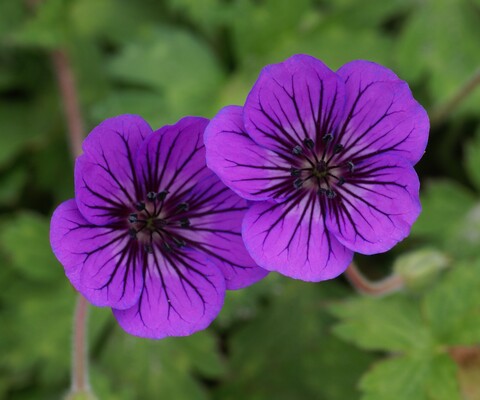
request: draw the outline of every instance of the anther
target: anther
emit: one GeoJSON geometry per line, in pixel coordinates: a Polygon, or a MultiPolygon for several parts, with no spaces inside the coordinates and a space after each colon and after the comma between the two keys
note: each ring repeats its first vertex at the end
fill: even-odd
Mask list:
{"type": "Polygon", "coordinates": [[[333,153],[336,154],[340,153],[342,150],[343,152],[344,146],[341,144],[336,144],[334,147],[333,153]]]}
{"type": "Polygon", "coordinates": [[[180,239],[174,237],[173,240],[177,247],[181,248],[186,246],[186,242],[184,240],[180,239]]]}
{"type": "Polygon", "coordinates": [[[319,188],[317,193],[320,195],[326,195],[327,191],[327,189],[323,188],[319,188]]]}
{"type": "Polygon", "coordinates": [[[190,222],[188,218],[182,218],[178,221],[180,222],[180,226],[184,228],[186,228],[190,226],[190,222]]]}
{"type": "Polygon", "coordinates": [[[172,248],[167,242],[163,242],[162,245],[165,250],[170,252],[171,250],[172,252],[172,248]]]}
{"type": "Polygon", "coordinates": [[[312,139],[308,138],[307,138],[303,140],[304,145],[308,148],[311,149],[313,149],[314,145],[314,141],[312,139]]]}
{"type": "Polygon", "coordinates": [[[355,169],[355,166],[353,162],[352,161],[348,161],[347,164],[347,165],[349,169],[350,173],[353,173],[355,169]]]}
{"type": "Polygon", "coordinates": [[[128,231],[128,233],[130,237],[130,238],[135,239],[137,236],[137,232],[134,228],[130,228],[128,231]]]}
{"type": "Polygon", "coordinates": [[[293,185],[295,189],[297,189],[301,188],[303,184],[303,180],[299,178],[297,178],[296,180],[295,178],[293,185]]]}
{"type": "Polygon", "coordinates": [[[325,142],[329,142],[333,139],[333,135],[330,133],[327,134],[322,137],[323,142],[324,141],[325,142]]]}
{"type": "Polygon", "coordinates": [[[147,195],[147,199],[151,201],[154,201],[157,197],[157,193],[153,192],[148,192],[147,195]]]}
{"type": "Polygon", "coordinates": [[[129,215],[128,220],[131,223],[136,223],[138,221],[138,217],[136,213],[133,213],[129,215]]]}
{"type": "Polygon", "coordinates": [[[160,199],[158,200],[163,201],[165,199],[169,192],[168,190],[164,190],[160,192],[157,195],[157,199],[160,199]]]}
{"type": "Polygon", "coordinates": [[[344,177],[340,177],[337,183],[337,186],[341,186],[345,183],[345,179],[344,177]]]}
{"type": "Polygon", "coordinates": [[[145,244],[144,246],[144,250],[147,254],[151,254],[153,253],[153,249],[151,245],[149,244],[145,244]]]}
{"type": "Polygon", "coordinates": [[[301,170],[297,168],[291,167],[290,170],[290,175],[292,176],[296,176],[294,177],[300,176],[301,170]]]}
{"type": "Polygon", "coordinates": [[[189,209],[189,204],[185,202],[180,203],[177,207],[177,210],[180,211],[188,211],[189,209]]]}
{"type": "Polygon", "coordinates": [[[303,150],[301,146],[299,145],[298,145],[294,147],[292,151],[292,154],[297,155],[299,155],[303,153],[303,150]]]}
{"type": "Polygon", "coordinates": [[[329,189],[326,191],[326,195],[328,199],[334,199],[336,197],[336,193],[331,189],[329,189]]]}
{"type": "Polygon", "coordinates": [[[138,202],[135,204],[135,208],[139,211],[141,211],[145,210],[145,203],[143,202],[138,202]]]}

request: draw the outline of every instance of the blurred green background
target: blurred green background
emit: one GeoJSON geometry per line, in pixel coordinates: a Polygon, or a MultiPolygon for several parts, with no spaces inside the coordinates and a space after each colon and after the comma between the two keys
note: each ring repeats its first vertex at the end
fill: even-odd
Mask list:
{"type": "Polygon", "coordinates": [[[222,105],[241,104],[263,65],[278,62],[295,53],[308,53],[321,59],[334,69],[353,59],[368,59],[388,66],[409,83],[415,96],[433,117],[429,148],[417,168],[422,180],[423,213],[409,238],[386,255],[356,258],[361,268],[373,280],[395,271],[408,283],[405,290],[379,299],[357,294],[343,278],[312,285],[274,275],[243,291],[229,293],[221,315],[208,330],[189,337],[156,342],[130,337],[119,329],[108,309],[92,309],[89,325],[89,352],[92,386],[99,399],[207,399],[432,400],[480,400],[480,110],[480,89],[473,91],[455,107],[447,105],[480,68],[480,0],[46,0],[42,1],[0,0],[0,399],[60,399],[69,389],[71,325],[75,294],[50,250],[48,239],[49,217],[57,204],[73,196],[72,165],[67,138],[67,126],[51,54],[61,49],[69,58],[78,86],[80,104],[87,132],[103,119],[121,113],[140,113],[155,129],[188,114],[211,117],[222,105]]]}

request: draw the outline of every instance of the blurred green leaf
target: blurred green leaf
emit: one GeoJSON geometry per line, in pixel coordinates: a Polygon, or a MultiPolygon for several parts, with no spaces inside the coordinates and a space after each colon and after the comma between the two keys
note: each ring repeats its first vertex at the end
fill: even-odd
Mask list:
{"type": "Polygon", "coordinates": [[[480,128],[478,128],[475,137],[466,144],[465,149],[465,162],[466,170],[472,182],[480,192],[480,128]]]}
{"type": "Polygon", "coordinates": [[[284,280],[285,284],[270,299],[270,304],[264,306],[252,320],[244,322],[239,328],[232,332],[228,345],[231,362],[231,376],[218,390],[216,398],[223,399],[263,399],[267,398],[284,399],[300,398],[317,399],[327,398],[331,400],[354,399],[359,395],[354,388],[356,380],[371,358],[328,335],[331,318],[323,309],[330,299],[340,296],[343,292],[339,286],[334,283],[323,283],[321,287],[311,284],[284,280]]]}
{"type": "Polygon", "coordinates": [[[461,400],[460,392],[456,378],[456,366],[445,354],[430,358],[423,358],[412,356],[404,356],[396,357],[380,362],[367,374],[363,378],[361,382],[361,388],[365,393],[361,400],[461,400]]]}
{"type": "Polygon", "coordinates": [[[157,341],[135,338],[116,328],[114,335],[109,339],[100,361],[102,369],[114,385],[116,393],[120,393],[128,399],[135,398],[146,399],[155,398],[180,399],[207,399],[207,395],[205,390],[192,374],[195,371],[202,375],[210,377],[217,377],[222,374],[223,370],[222,362],[218,355],[218,351],[216,342],[208,331],[204,331],[187,338],[178,339],[166,339],[157,341]]]}
{"type": "Polygon", "coordinates": [[[0,4],[0,42],[6,40],[4,39],[11,30],[15,29],[23,20],[26,14],[26,8],[24,4],[20,1],[2,1],[0,4]]]}
{"type": "Polygon", "coordinates": [[[412,228],[412,235],[424,237],[432,240],[437,243],[444,244],[450,237],[460,220],[464,217],[474,204],[475,200],[473,194],[459,184],[452,181],[442,181],[438,180],[429,182],[426,186],[421,197],[422,207],[422,213],[412,228]]]}
{"type": "Polygon", "coordinates": [[[334,333],[346,341],[351,342],[362,348],[369,350],[408,351],[414,349],[422,352],[433,344],[427,328],[423,322],[418,305],[415,300],[397,295],[381,299],[372,298],[357,298],[334,305],[331,309],[332,313],[342,320],[334,328],[334,333]]]}
{"type": "MultiPolygon", "coordinates": [[[[437,104],[442,103],[455,94],[461,85],[465,83],[478,68],[480,64],[480,53],[477,46],[480,41],[480,14],[474,10],[472,4],[465,0],[426,0],[418,2],[401,34],[394,54],[398,65],[400,75],[409,81],[418,83],[427,80],[432,96],[437,104]]],[[[479,91],[461,105],[472,110],[476,110],[480,99],[479,91]]]]}
{"type": "Polygon", "coordinates": [[[3,250],[12,260],[12,266],[22,273],[25,277],[40,281],[49,281],[53,278],[59,278],[63,276],[63,271],[60,265],[53,255],[49,242],[49,221],[44,217],[34,213],[24,212],[9,220],[4,226],[0,233],[0,244],[3,250]]]}
{"type": "Polygon", "coordinates": [[[0,205],[4,205],[13,206],[18,199],[20,194],[21,190],[25,184],[27,179],[27,171],[23,166],[19,166],[19,167],[9,170],[0,174],[0,205]]]}
{"type": "Polygon", "coordinates": [[[164,28],[145,31],[141,39],[128,45],[111,63],[110,70],[113,77],[127,84],[138,85],[153,89],[162,95],[164,101],[159,101],[158,105],[164,105],[164,109],[159,109],[158,114],[164,118],[164,122],[172,122],[184,115],[204,114],[210,111],[213,103],[212,99],[218,90],[223,74],[214,57],[206,45],[185,31],[164,28]]]}
{"type": "Polygon", "coordinates": [[[454,267],[444,278],[441,283],[432,288],[426,296],[423,305],[423,312],[438,343],[452,345],[471,345],[480,342],[480,260],[465,262],[454,267]]]}

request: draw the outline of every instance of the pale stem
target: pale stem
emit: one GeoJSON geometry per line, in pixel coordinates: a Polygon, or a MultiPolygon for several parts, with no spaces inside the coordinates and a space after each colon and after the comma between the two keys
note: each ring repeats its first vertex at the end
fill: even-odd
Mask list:
{"type": "Polygon", "coordinates": [[[352,262],[345,272],[345,276],[354,288],[360,293],[372,296],[383,296],[400,290],[404,288],[404,281],[400,276],[393,274],[383,279],[376,281],[371,281],[362,274],[356,265],[352,262]]]}

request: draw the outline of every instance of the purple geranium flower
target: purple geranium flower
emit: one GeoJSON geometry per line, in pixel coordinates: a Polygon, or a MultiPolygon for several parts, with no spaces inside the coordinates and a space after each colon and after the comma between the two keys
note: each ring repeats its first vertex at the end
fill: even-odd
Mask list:
{"type": "Polygon", "coordinates": [[[425,110],[414,100],[408,86],[391,71],[372,62],[354,61],[343,66],[335,73],[317,59],[306,55],[296,55],[281,63],[264,68],[248,97],[244,107],[230,106],[223,109],[211,122],[206,131],[207,165],[233,190],[245,199],[255,201],[244,218],[242,234],[246,246],[254,260],[263,268],[307,281],[318,281],[333,278],[342,273],[352,260],[353,252],[372,254],[387,251],[408,235],[411,226],[421,211],[419,200],[419,180],[412,166],[423,156],[428,137],[429,123],[425,110]]]}
{"type": "Polygon", "coordinates": [[[188,335],[209,325],[219,312],[223,303],[225,290],[244,287],[264,277],[267,272],[257,266],[245,250],[240,234],[242,218],[246,209],[246,201],[231,191],[206,167],[203,134],[209,120],[189,116],[175,124],[153,132],[147,123],[138,116],[123,115],[105,121],[94,129],[85,140],[83,146],[84,154],[77,159],[75,170],[75,199],[69,200],[59,206],[52,217],[51,230],[51,242],[53,250],[74,287],[94,305],[112,307],[114,315],[124,330],[135,335],[152,338],[188,335]]]}

